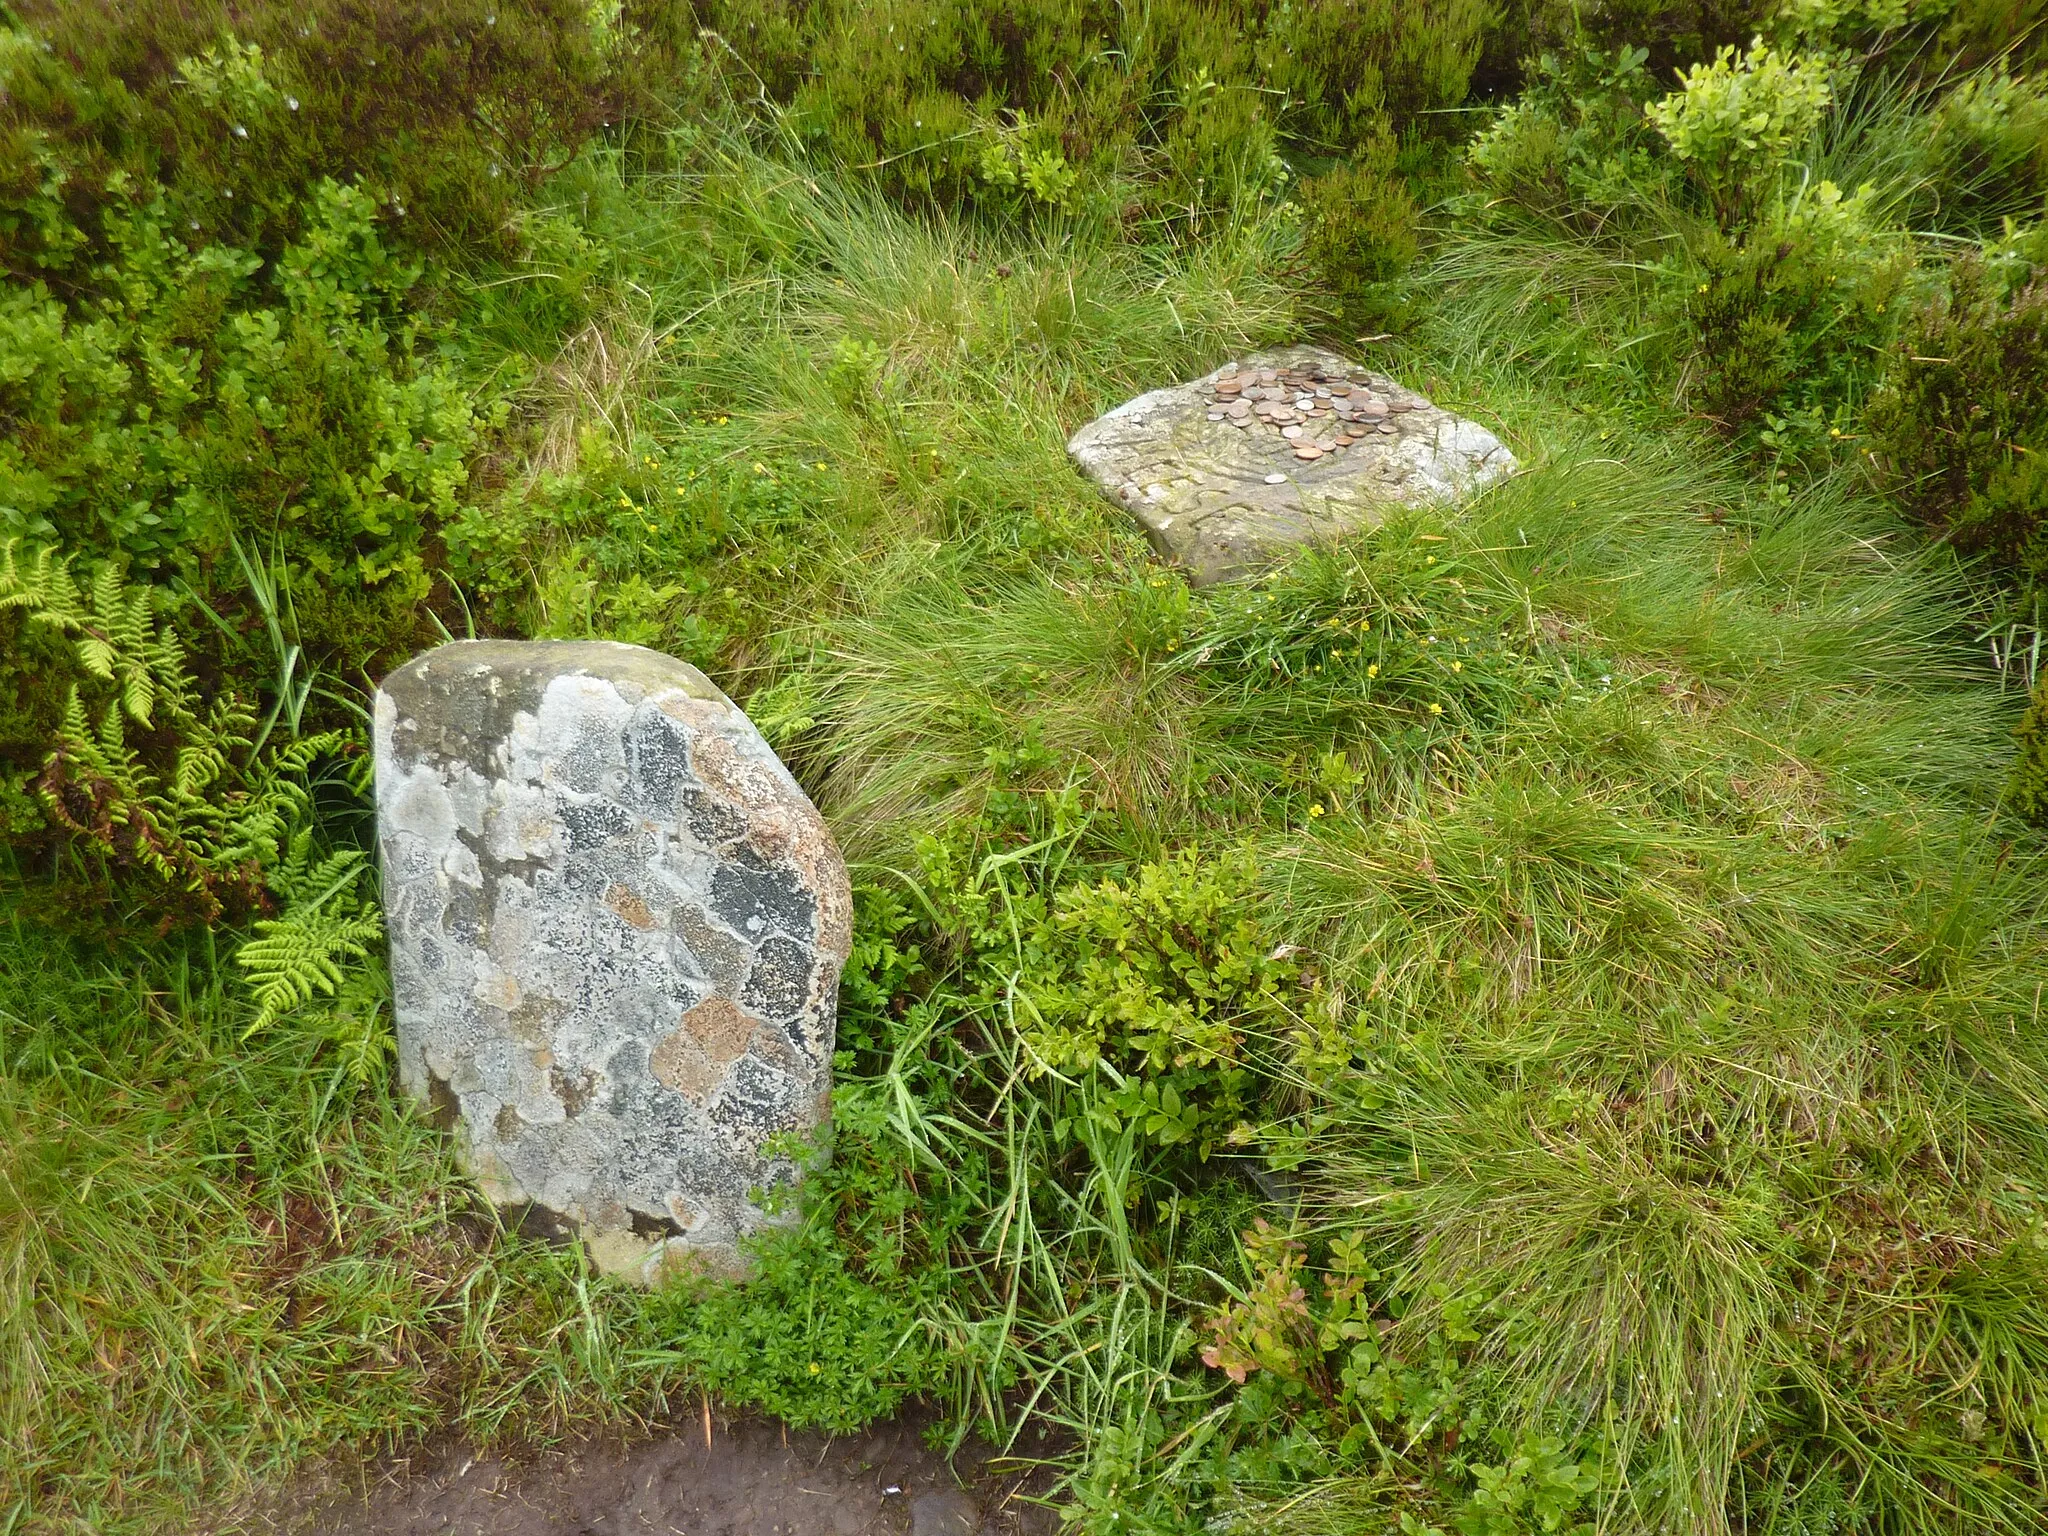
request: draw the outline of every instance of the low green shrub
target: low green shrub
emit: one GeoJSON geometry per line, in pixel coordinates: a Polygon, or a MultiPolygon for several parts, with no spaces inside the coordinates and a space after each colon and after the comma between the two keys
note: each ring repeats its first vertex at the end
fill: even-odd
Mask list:
{"type": "Polygon", "coordinates": [[[1277,190],[1286,174],[1275,152],[1284,143],[1324,157],[1370,141],[1385,118],[1399,125],[1463,99],[1491,11],[1483,0],[1364,0],[1342,5],[1201,4],[1172,0],[1137,11],[1084,0],[1041,0],[999,6],[988,0],[899,0],[857,5],[844,0],[771,0],[764,4],[706,0],[697,10],[744,66],[746,87],[788,107],[786,121],[803,142],[911,199],[1026,213],[1086,211],[1100,220],[1147,219],[1184,231],[1277,190]]]}
{"type": "Polygon", "coordinates": [[[1832,99],[1828,64],[1819,58],[1784,54],[1760,44],[1739,55],[1724,47],[1710,63],[1697,64],[1684,75],[1681,89],[1650,105],[1648,114],[1725,228],[1741,228],[1773,201],[1787,163],[1815,130],[1832,99]]]}
{"type": "Polygon", "coordinates": [[[245,248],[188,242],[160,189],[137,186],[133,203],[101,226],[113,260],[61,291],[36,281],[0,294],[0,405],[17,427],[0,446],[0,532],[124,562],[206,593],[231,595],[242,581],[228,553],[235,541],[285,557],[301,639],[317,658],[350,671],[414,648],[432,633],[418,605],[429,591],[428,546],[435,523],[452,514],[485,425],[451,367],[427,354],[420,322],[406,305],[421,268],[384,243],[373,199],[363,190],[326,181],[311,191],[298,238],[269,263],[245,248]]]}
{"type": "Polygon", "coordinates": [[[1873,214],[1870,188],[1848,195],[1824,181],[1810,191],[1784,201],[1742,235],[1706,231],[1690,263],[1677,263],[1665,275],[1665,301],[1682,311],[1687,403],[1732,437],[1755,431],[1764,446],[1798,457],[1823,454],[1831,437],[1842,437],[1862,396],[1874,385],[1916,267],[1911,246],[1873,214]]]}
{"type": "Polygon", "coordinates": [[[1647,49],[1624,46],[1610,53],[1588,49],[1572,55],[1546,54],[1530,62],[1528,87],[1468,147],[1465,160],[1484,191],[1462,211],[1487,223],[1518,212],[1542,215],[1580,233],[1607,233],[1628,210],[1666,194],[1675,174],[1661,140],[1651,132],[1644,108],[1657,95],[1646,66],[1647,49]]]}
{"type": "Polygon", "coordinates": [[[2008,293],[1982,262],[1966,257],[1953,267],[1949,291],[1915,311],[1891,360],[1887,382],[1867,413],[1872,454],[1882,480],[1901,505],[1968,555],[1982,556],[2001,576],[2032,586],[2048,582],[2048,283],[2035,280],[2008,293]]]}
{"type": "Polygon", "coordinates": [[[821,1190],[813,1195],[815,1217],[794,1229],[769,1228],[752,1244],[756,1273],[746,1286],[677,1284],[653,1296],[646,1310],[647,1321],[662,1344],[639,1357],[647,1365],[677,1370],[727,1402],[752,1404],[794,1427],[852,1432],[898,1411],[910,1394],[928,1386],[931,1349],[914,1295],[865,1277],[851,1264],[829,1221],[835,1205],[821,1190]]]}
{"type": "Polygon", "coordinates": [[[1331,172],[1303,181],[1298,193],[1305,219],[1303,252],[1312,273],[1337,305],[1337,318],[1348,332],[1381,330],[1397,323],[1407,307],[1397,283],[1419,252],[1418,209],[1405,181],[1395,171],[1395,146],[1388,136],[1375,137],[1355,159],[1331,172]]]}
{"type": "Polygon", "coordinates": [[[1933,150],[1941,186],[1949,202],[1980,216],[2038,213],[2048,189],[2048,92],[2034,79],[1985,70],[1968,77],[1941,100],[1932,115],[1933,150]]]}
{"type": "Polygon", "coordinates": [[[182,0],[141,8],[114,0],[16,0],[4,58],[9,87],[0,96],[0,185],[62,207],[61,226],[17,225],[0,249],[11,271],[65,264],[96,240],[94,208],[123,206],[135,182],[162,182],[177,228],[194,227],[201,241],[273,252],[297,233],[305,191],[323,179],[362,183],[413,244],[471,256],[507,250],[516,233],[512,218],[545,173],[629,109],[648,110],[675,70],[674,7],[561,0],[438,0],[431,8],[385,0],[312,0],[300,5],[232,5],[223,0],[182,0]]]}
{"type": "Polygon", "coordinates": [[[1610,56],[1618,51],[1641,49],[1653,80],[1667,81],[1690,65],[1713,57],[1721,47],[1745,45],[1756,37],[1770,5],[1760,0],[1563,0],[1505,0],[1487,37],[1477,78],[1489,86],[1488,96],[1504,97],[1537,82],[1544,56],[1569,57],[1589,50],[1610,56]]]}

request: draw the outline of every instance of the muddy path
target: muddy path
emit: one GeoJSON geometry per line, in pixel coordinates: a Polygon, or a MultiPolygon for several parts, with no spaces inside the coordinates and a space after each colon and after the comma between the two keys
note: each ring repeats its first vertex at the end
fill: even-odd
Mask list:
{"type": "Polygon", "coordinates": [[[925,1445],[923,1418],[907,1416],[846,1437],[794,1431],[760,1419],[683,1419],[640,1439],[603,1438],[516,1453],[482,1454],[455,1439],[396,1457],[308,1476],[276,1502],[223,1528],[271,1536],[962,1536],[1050,1536],[1059,1522],[1032,1498],[1045,1478],[969,1446],[950,1460],[925,1445]]]}

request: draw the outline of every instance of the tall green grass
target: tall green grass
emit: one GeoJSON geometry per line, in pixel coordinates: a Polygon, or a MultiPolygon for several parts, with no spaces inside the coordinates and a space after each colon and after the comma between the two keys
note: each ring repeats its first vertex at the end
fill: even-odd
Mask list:
{"type": "MultiPolygon", "coordinates": [[[[1136,389],[1297,333],[1285,215],[1179,252],[920,217],[741,140],[712,139],[656,177],[579,167],[615,277],[584,336],[534,369],[527,474],[608,466],[625,507],[533,529],[502,581],[524,628],[574,634],[598,608],[557,601],[600,558],[678,594],[650,607],[651,637],[677,645],[707,613],[728,627],[716,660],[834,820],[868,894],[862,944],[918,951],[855,1018],[865,1044],[841,1064],[842,1152],[809,1219],[878,1288],[915,1299],[917,1327],[875,1352],[1019,1455],[1058,1445],[1064,1493],[1087,1529],[1185,1529],[1217,1516],[1347,1531],[1470,1517],[1473,1447],[1338,1444],[1319,1405],[1247,1395],[1199,1360],[1205,1315],[1256,1281],[1231,1233],[1259,1214],[1317,1239],[1353,1233],[1373,1256],[1375,1330],[1418,1357],[1473,1297],[1489,1319],[1457,1367],[1501,1434],[1559,1436],[1599,1465],[1593,1517],[1613,1531],[2039,1529],[2048,1371],[2042,841],[1996,808],[2018,696],[1977,659],[1961,578],[1844,478],[1768,487],[1665,409],[1582,380],[1647,313],[1631,271],[1560,245],[1542,281],[1601,314],[1563,349],[1555,302],[1479,244],[1462,249],[1420,330],[1369,359],[1499,428],[1528,468],[1465,510],[1412,515],[1241,587],[1192,594],[1065,464],[1064,435],[1136,389]],[[1299,1164],[1300,1197],[1257,1158],[1200,1160],[1069,1112],[1101,1086],[1040,1072],[1024,1042],[1040,960],[1025,940],[1052,893],[1190,847],[1257,860],[1256,918],[1300,965],[1293,1033],[1248,1047],[1275,1067],[1249,1147],[1299,1164]],[[776,486],[775,521],[655,537],[637,466],[675,464],[699,486],[776,486]]],[[[521,1244],[466,1244],[446,1151],[379,1094],[359,1095],[289,1030],[246,1045],[203,966],[178,990],[122,979],[5,928],[7,1311],[0,1337],[10,1495],[39,1520],[114,1528],[145,1505],[272,1475],[314,1449],[456,1422],[487,1430],[621,1412],[696,1371],[687,1295],[642,1305],[521,1244]]],[[[536,345],[507,311],[497,344],[536,345]]],[[[689,515],[740,503],[698,490],[689,515]]]]}
{"type": "Polygon", "coordinates": [[[381,1090],[365,1093],[316,1033],[286,1028],[246,1041],[247,1004],[203,951],[125,973],[36,931],[9,906],[0,909],[0,1529],[27,1531],[160,1530],[179,1523],[201,1499],[225,1508],[323,1451],[370,1452],[457,1423],[479,1434],[621,1419],[649,1400],[620,1375],[619,1300],[591,1289],[574,1254],[502,1242],[496,1220],[466,1195],[443,1140],[381,1090]]]}
{"type": "MultiPolygon", "coordinates": [[[[1237,591],[1187,596],[1064,475],[1059,435],[1142,380],[1208,365],[1286,318],[1191,327],[1173,274],[1015,341],[1015,279],[992,279],[901,214],[783,185],[827,229],[769,254],[751,333],[791,339],[750,347],[714,333],[676,361],[676,386],[733,398],[746,451],[832,452],[862,509],[857,543],[815,556],[830,593],[785,655],[807,705],[793,753],[857,851],[900,866],[921,834],[979,818],[1004,793],[1075,789],[1089,815],[1074,856],[1109,868],[1185,842],[1249,842],[1266,864],[1269,921],[1315,957],[1349,1068],[1306,1070],[1294,1092],[1315,1127],[1307,1221],[1366,1235],[1407,1306],[1388,1336],[1421,1348],[1449,1298],[1481,1294],[1505,1319],[1473,1363],[1513,1416],[1605,1447],[1601,1522],[1612,1529],[2032,1529],[2041,1517],[2040,1381],[2048,1364],[2048,1275],[2041,1270],[2043,881],[2040,845],[1995,810],[2016,697],[1972,650],[1962,579],[1842,476],[1771,491],[1670,418],[1558,394],[1554,307],[1475,243],[1457,257],[1455,290],[1394,365],[1439,398],[1497,420],[1530,469],[1459,517],[1411,519],[1237,591]],[[871,416],[817,388],[746,389],[849,338],[872,343],[906,405],[871,416]],[[1012,560],[1024,487],[1059,508],[1058,534],[1012,560]]],[[[892,1132],[932,1166],[987,1166],[986,1226],[954,1253],[958,1288],[934,1318],[977,1385],[957,1399],[1005,1425],[1003,1348],[1018,1348],[1033,1404],[1079,1433],[1072,1490],[1171,1488],[1173,1474],[1132,1470],[1131,1446],[1213,1449],[1228,1425],[1162,1315],[1193,1316],[1165,1248],[1125,1247],[1085,1202],[1105,1174],[1015,1139],[1033,1112],[998,1018],[978,1017],[989,1130],[956,1117],[921,1121],[907,1092],[892,1132]],[[1187,1437],[1137,1435],[1132,1417],[1193,1391],[1187,1437]],[[1042,1180],[1062,1228],[1039,1212],[1026,1242],[1015,1188],[1042,1180]],[[1084,1276],[1084,1300],[1027,1281],[1034,1267],[1084,1276]]],[[[1284,1508],[1354,1529],[1413,1500],[1400,1481],[1359,1473],[1284,1508]]],[[[1626,268],[1560,249],[1616,318],[1645,312],[1626,268]]],[[[1077,294],[1102,282],[1095,251],[1072,254],[1077,294]]],[[[1172,1206],[1136,1171],[1146,1223],[1172,1206]]]]}

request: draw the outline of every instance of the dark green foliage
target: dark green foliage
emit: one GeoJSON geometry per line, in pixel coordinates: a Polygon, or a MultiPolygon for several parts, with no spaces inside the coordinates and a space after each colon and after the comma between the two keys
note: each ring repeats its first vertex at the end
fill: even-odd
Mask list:
{"type": "Polygon", "coordinates": [[[425,548],[434,523],[452,514],[483,424],[449,369],[417,356],[419,329],[404,303],[420,269],[385,247],[367,194],[329,182],[312,191],[299,238],[268,265],[247,250],[185,243],[161,198],[141,200],[107,231],[120,263],[100,268],[66,301],[41,284],[13,289],[0,324],[0,400],[18,428],[0,450],[0,529],[74,550],[110,555],[230,598],[243,581],[229,548],[281,549],[289,565],[301,636],[317,657],[352,672],[375,657],[401,654],[430,633],[416,607],[429,588],[425,548]]]}
{"type": "Polygon", "coordinates": [[[1900,299],[1912,260],[1902,247],[1869,228],[1851,205],[1816,197],[1802,215],[1796,211],[1737,237],[1707,232],[1696,253],[1697,269],[1672,274],[1680,279],[1696,275],[1695,292],[1682,298],[1692,406],[1731,437],[1771,423],[1771,446],[1799,447],[1846,419],[1838,414],[1876,380],[1881,349],[1893,332],[1889,314],[1900,299]]]}
{"type": "Polygon", "coordinates": [[[650,92],[636,72],[670,58],[642,34],[665,31],[667,7],[635,8],[614,21],[580,0],[438,0],[431,8],[395,0],[316,0],[290,5],[207,0],[18,0],[13,10],[37,41],[7,45],[9,88],[0,102],[0,185],[62,205],[61,228],[19,226],[1,250],[13,272],[69,266],[80,241],[93,249],[96,205],[122,205],[135,181],[160,180],[169,190],[175,224],[209,242],[273,252],[297,230],[304,192],[320,180],[361,181],[413,243],[478,255],[507,248],[514,214],[544,172],[650,92]]]}
{"type": "Polygon", "coordinates": [[[1569,54],[1546,53],[1530,62],[1528,88],[1471,146],[1469,160],[1485,189],[1484,200],[1470,213],[1497,221],[1534,214],[1585,234],[1607,233],[1671,186],[1675,172],[1644,116],[1643,104],[1659,92],[1647,70],[1645,49],[1625,46],[1610,53],[1591,49],[1569,54]]]}
{"type": "Polygon", "coordinates": [[[2029,584],[2048,582],[2048,283],[2037,281],[2006,295],[1980,263],[1965,259],[1954,266],[1950,292],[1917,311],[1895,354],[1887,384],[1868,412],[1873,453],[1883,478],[1901,504],[1968,554],[1981,555],[2002,575],[2029,584]]]}
{"type": "Polygon", "coordinates": [[[1601,54],[1640,47],[1652,77],[1663,88],[1683,66],[1711,57],[1719,47],[1745,44],[1756,32],[1770,6],[1757,0],[1596,0],[1592,4],[1558,0],[1507,0],[1488,38],[1480,76],[1486,84],[1507,90],[1530,85],[1541,72],[1544,54],[1567,58],[1590,49],[1601,54]]]}
{"type": "Polygon", "coordinates": [[[1995,233],[1999,219],[2038,217],[2044,210],[2043,196],[2048,194],[2048,95],[2036,80],[1989,69],[1965,78],[1941,99],[1929,123],[1935,178],[1943,206],[1937,212],[1951,226],[1959,213],[1973,219],[1989,233],[1995,233]]]}
{"type": "Polygon", "coordinates": [[[1148,216],[1185,226],[1275,188],[1282,172],[1274,151],[1284,142],[1326,156],[1369,140],[1385,117],[1399,124],[1463,98],[1489,12],[1482,0],[1323,0],[1308,5],[1237,3],[1219,7],[1175,0],[1137,10],[1085,0],[1033,0],[1020,6],[978,0],[895,0],[873,5],[837,0],[778,0],[740,5],[720,2],[699,8],[776,100],[788,103],[791,127],[847,166],[877,173],[894,191],[923,198],[1046,211],[1091,207],[1108,218],[1148,216]]]}
{"type": "Polygon", "coordinates": [[[1379,330],[1399,319],[1404,306],[1396,283],[1418,253],[1417,208],[1406,183],[1395,171],[1395,147],[1388,137],[1374,137],[1357,158],[1329,173],[1305,181],[1298,192],[1306,223],[1302,250],[1313,274],[1337,304],[1339,320],[1348,331],[1379,330]]]}
{"type": "Polygon", "coordinates": [[[187,671],[185,648],[161,613],[169,604],[161,590],[127,588],[108,562],[82,587],[48,549],[25,561],[13,540],[0,545],[0,625],[20,635],[36,662],[35,686],[17,685],[31,705],[19,717],[0,717],[0,778],[10,807],[9,840],[38,867],[33,905],[46,922],[108,938],[164,934],[177,925],[240,921],[274,914],[287,891],[273,882],[293,847],[303,864],[311,834],[315,766],[355,745],[337,731],[299,736],[295,720],[280,724],[285,698],[259,726],[252,701],[227,688],[203,699],[187,671]]]}
{"type": "Polygon", "coordinates": [[[2012,769],[2008,792],[2010,805],[2020,816],[2048,828],[2048,670],[2044,670],[2036,684],[2029,707],[2015,731],[2018,753],[2012,769]]]}

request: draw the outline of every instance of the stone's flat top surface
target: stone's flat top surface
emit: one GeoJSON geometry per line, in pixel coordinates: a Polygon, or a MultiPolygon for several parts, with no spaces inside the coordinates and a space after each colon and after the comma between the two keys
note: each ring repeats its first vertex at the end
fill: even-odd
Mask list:
{"type": "Polygon", "coordinates": [[[639,646],[607,641],[528,641],[472,640],[449,643],[413,659],[384,678],[380,691],[392,698],[403,726],[394,743],[401,752],[464,757],[507,740],[512,720],[521,713],[534,713],[548,685],[559,676],[598,677],[635,699],[670,692],[739,711],[701,671],[685,662],[639,646]]]}
{"type": "Polygon", "coordinates": [[[779,1135],[811,1133],[826,1115],[839,972],[850,947],[850,897],[844,865],[821,818],[743,713],[691,666],[640,647],[603,643],[462,642],[435,650],[391,674],[376,698],[377,791],[402,1082],[414,1096],[453,1118],[472,1172],[493,1201],[582,1233],[602,1268],[649,1278],[668,1262],[732,1273],[742,1269],[738,1241],[768,1219],[757,1197],[794,1179],[794,1163],[770,1149],[779,1135]]]}
{"type": "Polygon", "coordinates": [[[1143,394],[1083,427],[1069,442],[1069,454],[1108,498],[1132,512],[1161,553],[1185,566],[1198,584],[1244,576],[1283,557],[1292,547],[1378,524],[1390,508],[1452,501],[1504,479],[1518,464],[1491,431],[1444,410],[1392,380],[1318,348],[1298,347],[1245,356],[1194,382],[1143,394]]]}

